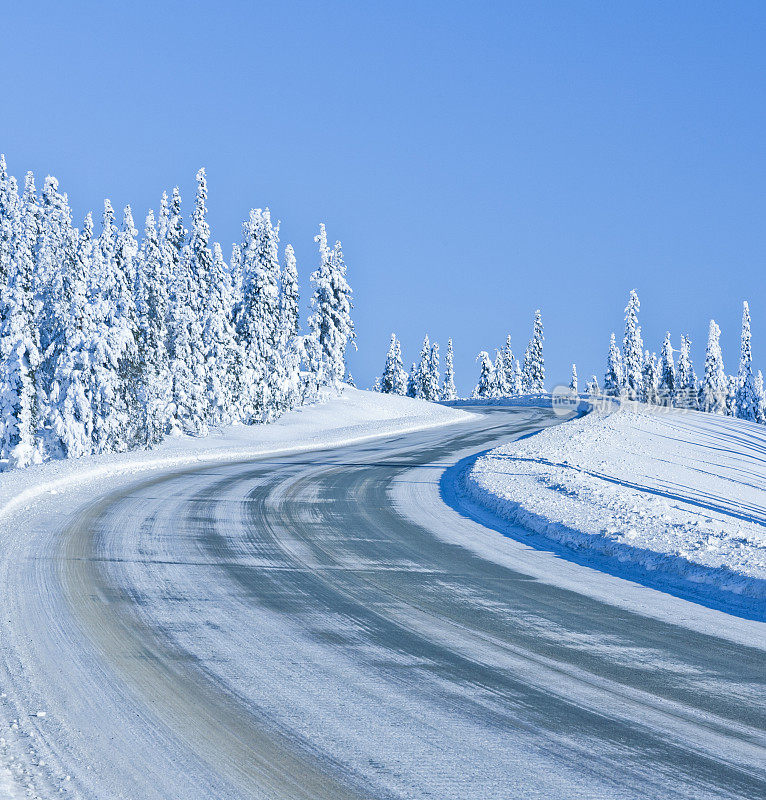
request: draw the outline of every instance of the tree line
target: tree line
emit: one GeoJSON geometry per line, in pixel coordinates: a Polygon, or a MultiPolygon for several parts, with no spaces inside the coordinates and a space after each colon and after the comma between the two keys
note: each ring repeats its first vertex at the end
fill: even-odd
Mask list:
{"type": "Polygon", "coordinates": [[[189,230],[185,227],[179,189],[161,195],[158,214],[148,211],[140,238],[129,205],[124,208],[120,226],[110,201],[106,199],[98,235],[89,213],[80,228],[74,227],[68,201],[54,177],[46,177],[41,193],[36,190],[34,175],[27,172],[22,191],[0,155],[0,456],[12,466],[24,466],[51,458],[74,457],[155,445],[171,434],[205,435],[211,425],[267,422],[302,403],[313,401],[324,386],[336,390],[345,376],[345,352],[355,339],[351,295],[340,241],[330,247],[324,224],[316,237],[319,264],[311,276],[312,293],[306,335],[300,333],[299,286],[295,252],[289,243],[280,255],[279,222],[273,222],[268,208],[251,210],[227,263],[219,243],[212,243],[207,217],[206,171],[200,168],[189,230]]]}

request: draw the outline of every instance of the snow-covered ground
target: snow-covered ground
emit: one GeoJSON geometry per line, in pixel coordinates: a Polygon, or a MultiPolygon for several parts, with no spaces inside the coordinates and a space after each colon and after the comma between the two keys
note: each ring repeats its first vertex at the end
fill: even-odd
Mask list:
{"type": "Polygon", "coordinates": [[[614,572],[700,599],[746,611],[761,619],[766,612],[766,428],[749,422],[696,412],[662,409],[635,405],[594,413],[494,450],[479,458],[465,477],[469,496],[513,525],[554,540],[614,572]]]}
{"type": "Polygon", "coordinates": [[[167,440],[155,449],[52,462],[0,474],[0,519],[25,508],[29,503],[46,496],[55,495],[70,488],[86,486],[112,478],[148,471],[211,461],[233,461],[257,456],[297,450],[314,450],[339,446],[379,436],[400,434],[435,426],[457,423],[470,418],[467,413],[418,400],[357,390],[345,386],[342,393],[316,405],[294,410],[271,424],[229,427],[203,438],[184,436],[167,440]]]}

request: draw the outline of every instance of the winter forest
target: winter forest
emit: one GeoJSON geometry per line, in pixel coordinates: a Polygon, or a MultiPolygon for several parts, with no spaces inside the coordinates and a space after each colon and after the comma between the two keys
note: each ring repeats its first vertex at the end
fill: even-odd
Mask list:
{"type": "Polygon", "coordinates": [[[218,243],[212,244],[206,216],[207,188],[204,168],[197,173],[197,192],[187,231],[178,188],[161,196],[158,214],[148,212],[140,239],[129,205],[118,222],[110,201],[106,199],[98,235],[89,213],[78,230],[73,224],[67,197],[54,177],[46,177],[41,193],[37,191],[33,174],[28,172],[21,190],[0,155],[0,344],[2,348],[0,456],[11,468],[55,458],[76,457],[157,445],[168,435],[205,435],[211,425],[264,423],[303,403],[315,401],[323,387],[336,391],[345,377],[345,351],[354,340],[351,296],[340,241],[330,247],[323,224],[316,237],[319,265],[311,276],[312,292],[306,335],[300,333],[298,272],[293,248],[288,244],[279,258],[279,223],[273,223],[269,210],[253,209],[243,224],[241,242],[233,246],[228,264],[218,243]]]}
{"type": "MultiPolygon", "coordinates": [[[[688,335],[681,335],[678,351],[673,347],[670,332],[666,333],[658,356],[644,347],[639,319],[640,303],[637,293],[632,290],[625,311],[625,325],[622,347],[618,347],[615,333],[611,334],[603,388],[594,374],[586,383],[585,393],[589,398],[608,397],[727,415],[766,424],[766,394],[762,372],[754,373],[752,363],[750,312],[748,302],[743,303],[740,359],[737,375],[726,375],[720,341],[720,328],[714,320],[710,320],[703,376],[698,380],[691,358],[691,341],[688,335]]],[[[545,393],[544,334],[540,310],[535,313],[532,334],[521,364],[513,353],[510,333],[502,349],[497,349],[494,360],[486,350],[478,353],[479,375],[472,397],[490,399],[545,393]]],[[[444,380],[440,385],[438,344],[425,337],[418,361],[413,363],[409,375],[404,368],[399,340],[393,333],[382,376],[375,384],[374,390],[436,401],[456,400],[452,339],[447,344],[444,380]]],[[[579,396],[577,368],[573,363],[568,389],[575,396],[579,396]]]]}

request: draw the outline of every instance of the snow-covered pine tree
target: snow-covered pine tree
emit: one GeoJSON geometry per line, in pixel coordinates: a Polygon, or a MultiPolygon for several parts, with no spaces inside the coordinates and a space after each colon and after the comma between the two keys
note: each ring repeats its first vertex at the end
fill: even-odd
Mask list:
{"type": "Polygon", "coordinates": [[[600,391],[597,377],[593,374],[586,384],[586,391],[589,397],[592,401],[599,397],[600,391]]]}
{"type": "Polygon", "coordinates": [[[578,382],[578,377],[577,373],[576,364],[573,363],[572,366],[569,388],[571,394],[576,397],[579,395],[578,382]]]}
{"type": "Polygon", "coordinates": [[[172,396],[171,389],[168,346],[168,321],[169,315],[171,275],[167,273],[168,262],[163,254],[153,210],[149,212],[145,220],[144,236],[137,260],[136,293],[137,321],[138,327],[137,342],[139,361],[142,367],[141,403],[144,414],[144,426],[146,442],[151,447],[161,442],[167,432],[172,396]]]}
{"type": "Polygon", "coordinates": [[[604,378],[604,392],[606,396],[614,397],[618,397],[621,393],[623,382],[622,360],[620,352],[616,344],[616,337],[613,331],[611,335],[607,366],[604,378]]]}
{"type": "Polygon", "coordinates": [[[52,376],[49,409],[49,422],[52,438],[51,452],[68,458],[79,457],[90,454],[93,448],[93,394],[95,378],[93,368],[92,351],[95,327],[91,277],[93,242],[93,219],[88,213],[78,237],[73,257],[66,257],[64,263],[63,298],[66,303],[62,324],[62,345],[58,353],[52,376]]]}
{"type": "Polygon", "coordinates": [[[523,383],[524,392],[530,394],[536,394],[544,392],[545,371],[544,364],[543,346],[544,340],[543,328],[540,310],[536,310],[533,328],[533,333],[524,356],[523,383]]]}
{"type": "Polygon", "coordinates": [[[736,392],[736,409],[738,418],[756,422],[758,414],[758,398],[755,385],[755,380],[752,369],[751,330],[751,324],[748,302],[744,301],[743,306],[741,341],[741,349],[736,392]]]}
{"type": "Polygon", "coordinates": [[[639,399],[648,404],[657,404],[659,400],[659,370],[656,353],[650,354],[647,349],[643,359],[641,388],[642,393],[639,399]]]}
{"type": "Polygon", "coordinates": [[[452,338],[448,339],[447,349],[445,355],[445,372],[441,395],[442,400],[449,401],[457,399],[457,394],[454,379],[454,356],[452,338]]]}
{"type": "Polygon", "coordinates": [[[385,363],[383,372],[380,383],[382,393],[393,394],[397,394],[399,372],[404,370],[401,360],[401,355],[396,334],[391,334],[390,344],[385,363]]]}
{"type": "MultiPolygon", "coordinates": [[[[280,278],[278,224],[273,226],[269,209],[253,209],[243,228],[242,256],[243,298],[236,315],[237,334],[244,360],[244,370],[241,381],[241,419],[248,424],[267,421],[276,415],[276,387],[273,374],[279,346],[279,282],[280,278]]],[[[329,278],[325,282],[329,290],[329,278]]]]}
{"type": "Polygon", "coordinates": [[[418,398],[420,395],[418,368],[417,362],[413,362],[408,376],[406,393],[409,398],[418,398]]]}
{"type": "Polygon", "coordinates": [[[512,395],[519,396],[523,394],[523,375],[521,366],[518,359],[515,359],[514,371],[513,372],[512,395]]]}
{"type": "Polygon", "coordinates": [[[41,460],[38,436],[39,410],[36,373],[40,365],[39,336],[35,318],[34,290],[35,276],[35,250],[38,239],[40,212],[32,172],[27,173],[21,204],[18,229],[14,232],[13,253],[5,294],[2,318],[2,351],[4,356],[0,373],[0,414],[4,422],[2,450],[7,456],[11,467],[23,467],[41,460]]]}
{"type": "Polygon", "coordinates": [[[756,421],[761,424],[766,423],[766,389],[764,386],[764,378],[761,370],[759,370],[755,380],[755,387],[758,400],[758,404],[756,421]]]}
{"type": "Polygon", "coordinates": [[[728,376],[727,381],[727,389],[725,405],[725,414],[728,416],[738,416],[737,401],[737,395],[738,381],[736,376],[728,376]]]}
{"type": "Polygon", "coordinates": [[[508,334],[503,348],[500,352],[499,364],[496,367],[496,380],[498,391],[500,396],[510,396],[513,392],[513,375],[515,367],[515,359],[512,348],[511,334],[508,334]]]}
{"type": "Polygon", "coordinates": [[[353,306],[351,300],[352,292],[346,278],[346,269],[340,242],[336,243],[331,251],[328,246],[325,227],[323,223],[315,240],[319,244],[320,266],[311,276],[311,282],[315,287],[311,302],[313,311],[308,321],[310,336],[316,343],[316,347],[321,355],[318,383],[337,388],[345,372],[345,355],[348,345],[354,343],[355,333],[351,313],[353,306]]]}
{"type": "MultiPolygon", "coordinates": [[[[69,303],[65,297],[63,283],[66,270],[66,259],[72,259],[77,246],[77,234],[73,228],[67,196],[59,192],[57,179],[49,175],[45,180],[40,204],[39,231],[36,247],[35,294],[36,320],[40,338],[41,362],[38,372],[38,384],[41,389],[40,399],[45,406],[55,366],[64,346],[63,327],[69,303]]],[[[40,407],[41,420],[48,417],[47,408],[40,407]]]]}
{"type": "Polygon", "coordinates": [[[698,382],[691,358],[691,339],[686,335],[682,335],[677,366],[677,406],[694,409],[698,407],[698,382]]]}
{"type": "Polygon", "coordinates": [[[371,388],[371,391],[379,393],[381,392],[381,387],[380,378],[376,377],[371,388]]]}
{"type": "Polygon", "coordinates": [[[676,395],[677,387],[677,382],[673,351],[670,334],[671,333],[667,332],[662,346],[660,366],[659,370],[660,374],[660,385],[659,392],[661,401],[665,404],[672,406],[676,395]]]}
{"type": "MultiPolygon", "coordinates": [[[[642,358],[643,344],[641,336],[641,329],[638,323],[638,316],[640,308],[640,302],[635,290],[631,290],[628,304],[625,310],[625,329],[623,343],[622,365],[623,369],[623,388],[628,399],[638,399],[647,394],[642,391],[642,358]]],[[[652,394],[651,386],[647,393],[652,394]]]]}
{"type": "MultiPolygon", "coordinates": [[[[5,315],[15,306],[11,290],[11,278],[14,273],[15,265],[17,237],[22,228],[21,221],[21,206],[16,179],[8,174],[4,155],[0,155],[0,365],[8,361],[9,353],[2,349],[12,341],[3,337],[6,323],[5,315]]],[[[4,433],[6,423],[10,419],[3,413],[0,417],[0,456],[4,457],[8,454],[3,451],[4,433]]]]}
{"type": "MultiPolygon", "coordinates": [[[[160,243],[166,267],[171,273],[170,303],[168,329],[168,345],[171,397],[169,408],[169,433],[174,436],[186,433],[193,435],[203,435],[207,433],[207,387],[204,372],[204,353],[201,346],[203,325],[200,310],[200,290],[196,282],[196,265],[192,266],[193,253],[186,244],[187,232],[183,223],[180,190],[175,186],[170,200],[164,237],[160,235],[160,243]]],[[[160,234],[163,230],[162,208],[160,234]]]]}
{"type": "Polygon", "coordinates": [[[439,346],[437,342],[433,342],[431,346],[428,374],[427,394],[430,401],[435,402],[440,399],[440,367],[439,346]]]}
{"type": "Polygon", "coordinates": [[[423,399],[430,400],[429,392],[430,388],[429,371],[430,373],[430,342],[427,333],[424,338],[419,357],[417,371],[417,393],[416,397],[423,399]]]}
{"type": "Polygon", "coordinates": [[[285,261],[280,283],[280,307],[279,348],[283,364],[282,373],[283,382],[279,393],[280,411],[287,411],[300,403],[300,353],[299,330],[299,287],[296,257],[292,245],[288,244],[285,249],[285,261]]]}
{"type": "Polygon", "coordinates": [[[492,397],[493,389],[495,384],[494,365],[489,355],[486,351],[481,351],[478,355],[476,360],[480,362],[480,374],[479,379],[472,396],[475,398],[488,398],[492,397]]]}
{"type": "Polygon", "coordinates": [[[705,361],[704,374],[700,396],[700,405],[701,409],[710,413],[721,414],[725,413],[728,384],[724,368],[720,342],[720,329],[714,320],[710,321],[705,361]]]}

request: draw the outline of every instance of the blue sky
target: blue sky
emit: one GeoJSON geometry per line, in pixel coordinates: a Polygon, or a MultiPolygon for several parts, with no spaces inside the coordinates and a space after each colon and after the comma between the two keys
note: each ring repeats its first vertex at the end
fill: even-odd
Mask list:
{"type": "Polygon", "coordinates": [[[727,370],[735,370],[742,299],[751,300],[755,365],[766,368],[766,302],[763,277],[766,264],[766,3],[461,2],[211,3],[9,3],[4,5],[0,71],[0,146],[13,173],[56,174],[79,219],[109,196],[117,207],[130,202],[139,221],[165,188],[178,184],[189,207],[198,166],[208,168],[212,235],[230,248],[250,207],[268,205],[282,222],[282,241],[294,243],[304,281],[315,265],[313,235],[320,220],[343,243],[355,296],[359,349],[350,362],[359,384],[368,386],[382,366],[391,331],[401,336],[408,361],[415,357],[424,333],[455,342],[458,388],[468,392],[477,377],[476,352],[499,347],[510,331],[519,355],[527,342],[535,307],[543,310],[549,383],[567,380],[573,360],[584,378],[595,370],[601,381],[610,330],[620,331],[628,290],[638,288],[646,343],[658,351],[665,330],[692,335],[696,367],[700,372],[709,318],[721,324],[727,370]]]}

